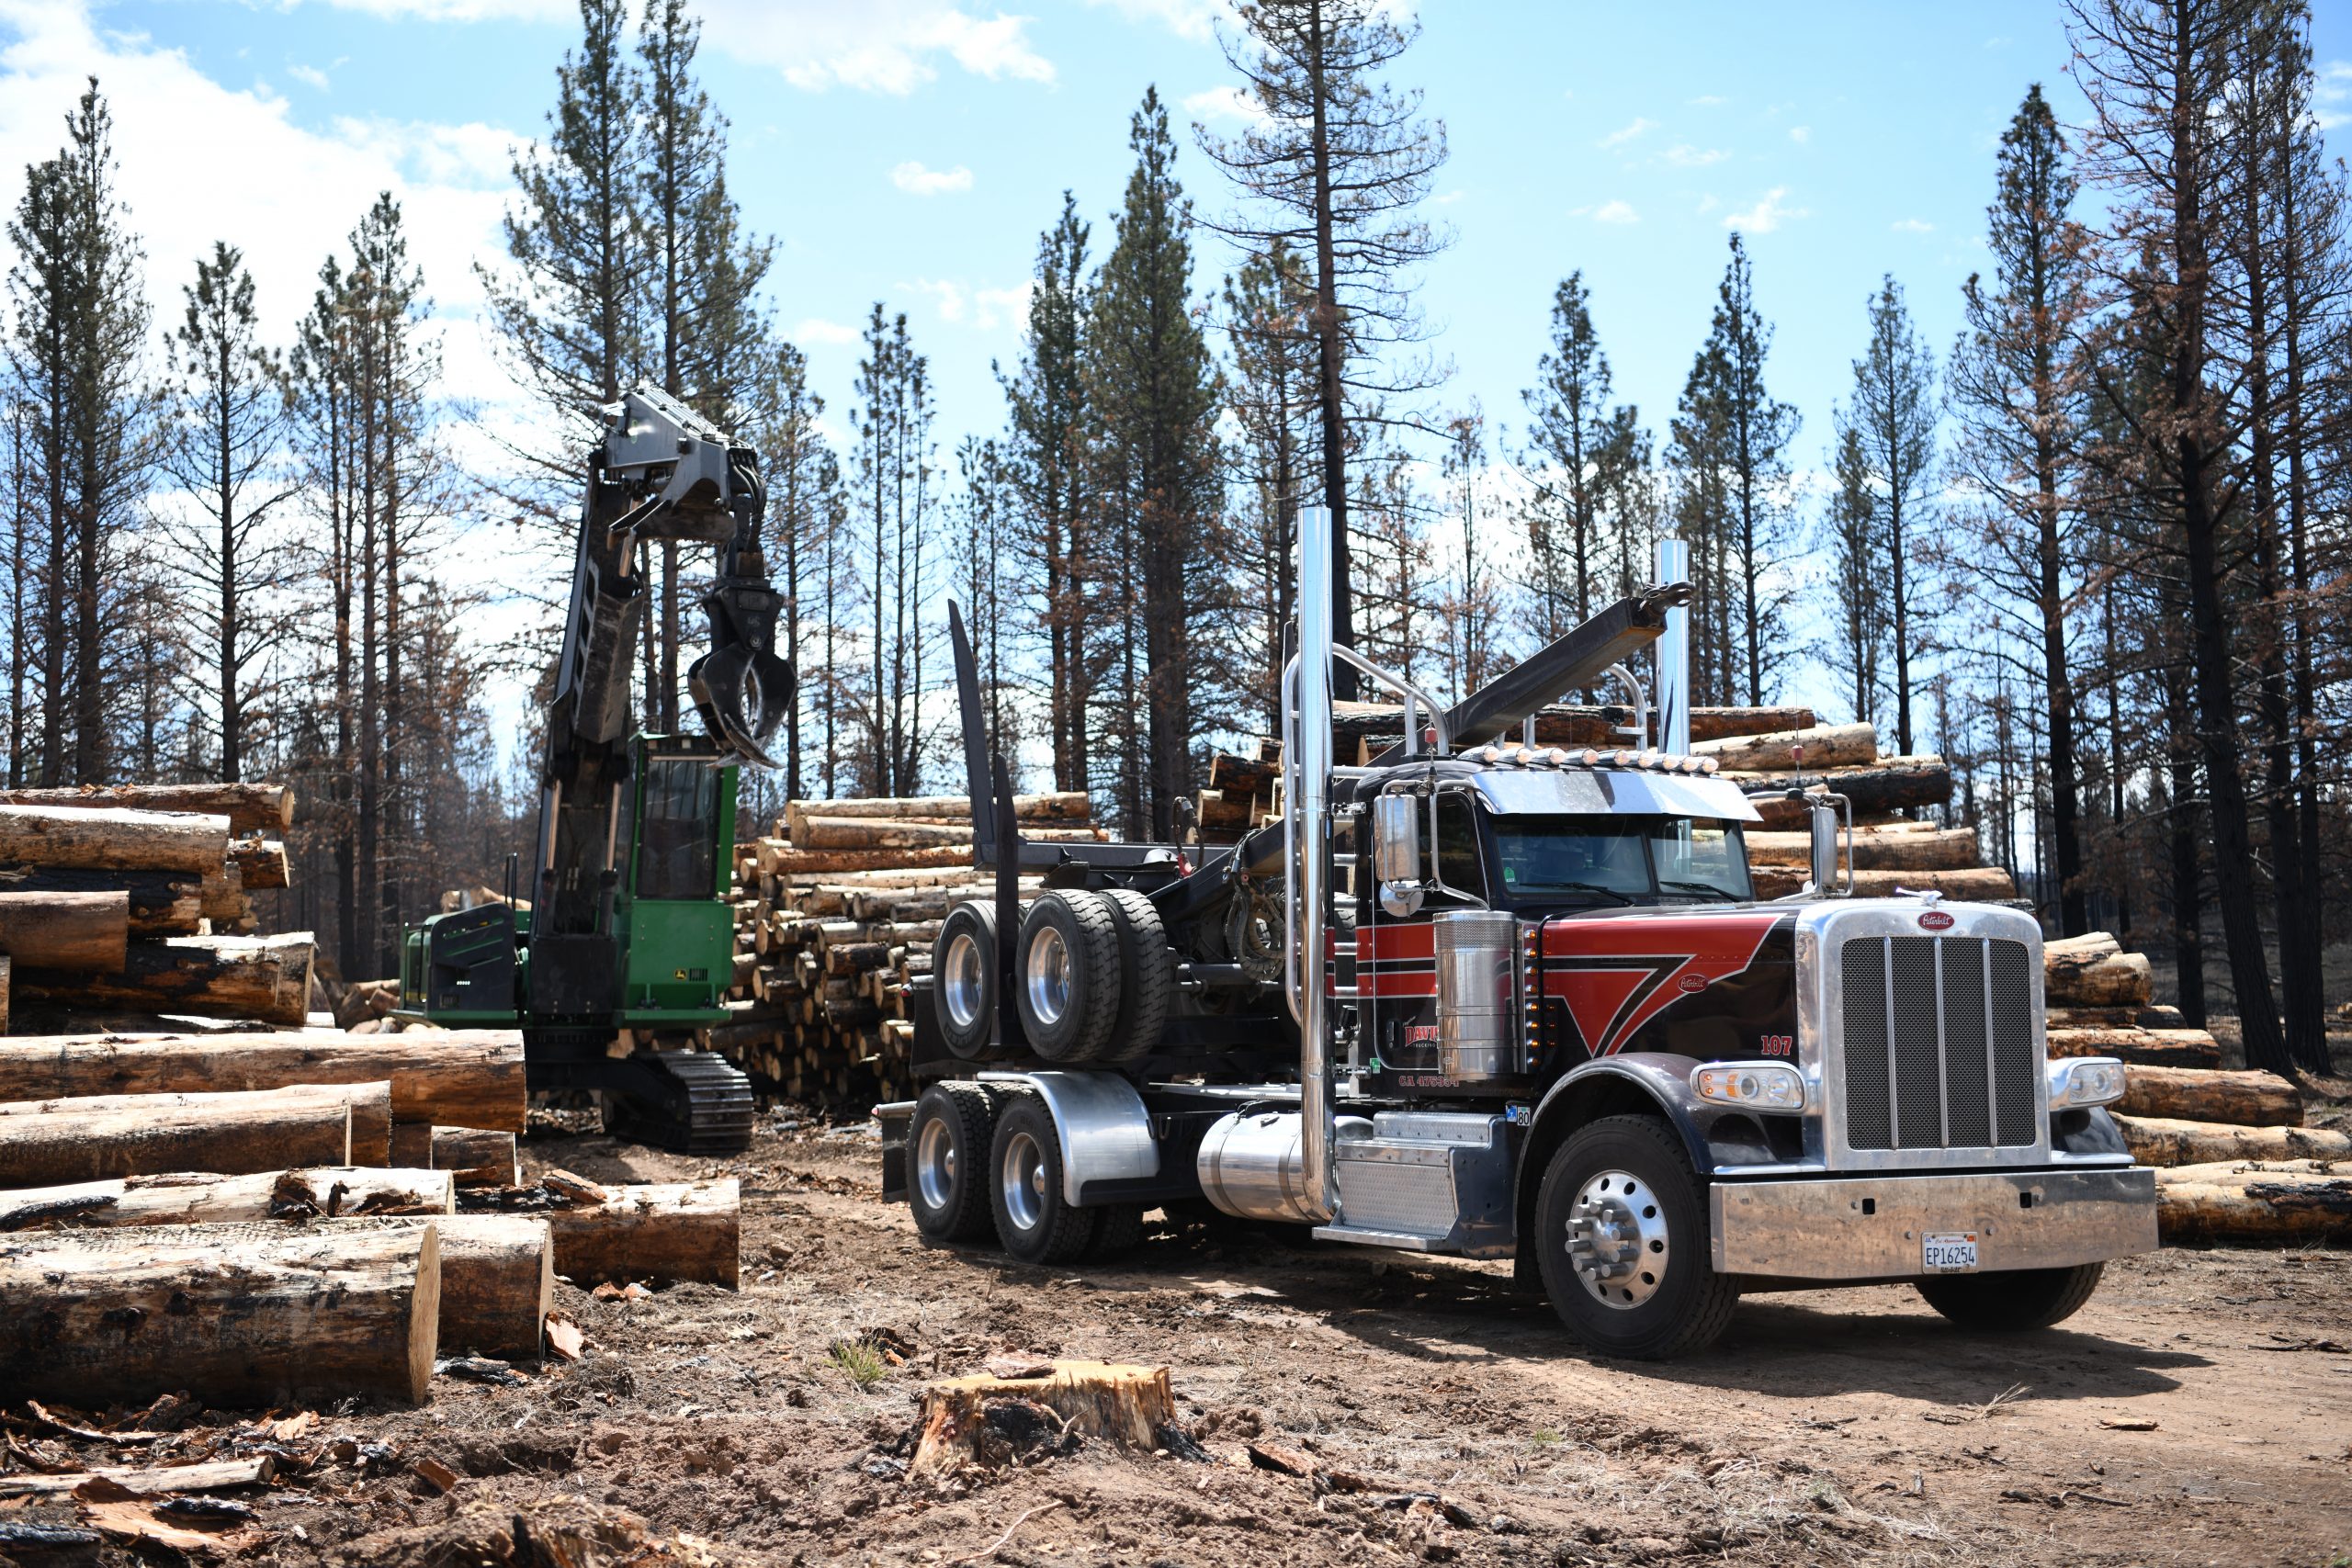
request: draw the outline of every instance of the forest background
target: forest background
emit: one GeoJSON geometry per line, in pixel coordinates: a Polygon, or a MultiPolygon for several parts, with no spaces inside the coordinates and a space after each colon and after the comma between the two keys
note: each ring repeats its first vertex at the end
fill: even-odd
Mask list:
{"type": "MultiPolygon", "coordinates": [[[[1701,701],[1794,701],[1880,724],[1886,750],[1946,753],[1962,782],[1952,807],[2063,931],[2103,924],[2174,959],[2175,996],[2192,1015],[2262,995],[2247,1049],[2313,1060],[2328,933],[2343,929],[2346,263],[2337,132],[2352,98],[2343,20],[2256,0],[2090,1],[1888,23],[1867,8],[1769,25],[1733,8],[1695,28],[1573,9],[1125,0],[1026,17],[955,7],[379,0],[346,6],[0,5],[0,163],[26,171],[10,202],[7,380],[0,411],[0,705],[11,784],[270,775],[303,792],[297,886],[276,911],[362,976],[447,886],[492,880],[531,809],[534,708],[594,410],[638,378],[664,383],[764,451],[774,568],[790,592],[801,692],[786,773],[745,785],[755,816],[786,795],[953,788],[944,600],[973,609],[997,722],[1033,783],[1087,788],[1123,831],[1165,836],[1210,744],[1265,729],[1295,506],[1321,499],[1347,513],[1344,623],[1365,650],[1458,694],[1645,577],[1653,540],[1679,531],[1698,558],[1701,701]]],[[[639,687],[649,726],[674,724],[701,561],[654,558],[662,588],[639,687]]]]}

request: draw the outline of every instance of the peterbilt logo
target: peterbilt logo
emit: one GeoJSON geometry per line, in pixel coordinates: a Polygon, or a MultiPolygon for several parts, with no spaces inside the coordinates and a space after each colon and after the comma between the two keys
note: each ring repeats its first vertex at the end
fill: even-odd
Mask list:
{"type": "Polygon", "coordinates": [[[1678,982],[1679,988],[1685,993],[1694,993],[1705,989],[1709,984],[1708,976],[1697,974],[1685,974],[1678,982]]]}
{"type": "Polygon", "coordinates": [[[1952,915],[1945,911],[1930,909],[1920,914],[1917,918],[1917,923],[1924,930],[1937,931],[1950,930],[1956,922],[1952,915]]]}

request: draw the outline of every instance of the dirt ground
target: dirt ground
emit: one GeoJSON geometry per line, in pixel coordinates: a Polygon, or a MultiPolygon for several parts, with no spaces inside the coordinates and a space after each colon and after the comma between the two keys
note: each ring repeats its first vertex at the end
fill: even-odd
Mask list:
{"type": "MultiPolygon", "coordinates": [[[[281,1438],[244,1416],[205,1416],[175,1443],[223,1450],[274,1440],[296,1474],[249,1499],[254,1517],[222,1539],[232,1561],[413,1565],[606,1563],[1240,1565],[1923,1562],[2352,1564],[2352,1253],[2169,1251],[2114,1266],[2090,1307],[2060,1329],[2019,1339],[1957,1332],[1902,1289],[1751,1297],[1716,1349],[1668,1367],[1595,1361],[1502,1267],[1160,1229],[1118,1264],[1036,1270],[986,1251],[926,1247],[901,1205],[882,1204],[872,1130],[806,1127],[777,1112],[746,1157],[718,1165],[686,1162],[597,1137],[533,1139],[529,1160],[612,1180],[736,1173],[744,1181],[743,1289],[679,1286],[619,1303],[558,1287],[589,1337],[585,1360],[497,1387],[441,1377],[424,1409],[319,1411],[317,1425],[281,1438]],[[936,1485],[906,1480],[903,1459],[920,1382],[1010,1354],[1163,1363],[1208,1462],[1095,1446],[936,1485]],[[1341,1480],[1336,1489],[1247,1464],[1252,1437],[1306,1451],[1341,1480]],[[903,1360],[861,1389],[832,1349],[863,1339],[903,1360]]],[[[95,1446],[15,1420],[11,1440],[49,1460],[104,1458],[95,1446]]],[[[0,1507],[0,1522],[72,1518],[72,1506],[0,1507]]]]}

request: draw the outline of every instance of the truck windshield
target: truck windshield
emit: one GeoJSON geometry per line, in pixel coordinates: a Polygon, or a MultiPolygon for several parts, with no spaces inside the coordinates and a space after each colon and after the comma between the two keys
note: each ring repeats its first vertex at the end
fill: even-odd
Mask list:
{"type": "Polygon", "coordinates": [[[1673,818],[1510,814],[1494,817],[1503,890],[1516,899],[1618,902],[1749,899],[1753,896],[1741,830],[1738,824],[1673,818]]]}

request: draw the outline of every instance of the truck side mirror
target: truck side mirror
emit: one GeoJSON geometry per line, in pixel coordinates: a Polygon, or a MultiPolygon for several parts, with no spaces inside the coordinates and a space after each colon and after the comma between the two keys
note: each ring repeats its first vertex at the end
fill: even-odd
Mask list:
{"type": "Polygon", "coordinates": [[[1419,802],[1411,795],[1392,793],[1376,795],[1372,802],[1373,860],[1383,909],[1393,916],[1403,917],[1418,911],[1424,893],[1419,839],[1419,802]]]}
{"type": "Polygon", "coordinates": [[[1815,893],[1826,897],[1838,895],[1839,888],[1840,831],[1840,812],[1843,797],[1808,794],[1809,845],[1809,873],[1815,893]]]}

